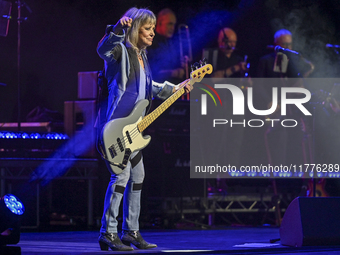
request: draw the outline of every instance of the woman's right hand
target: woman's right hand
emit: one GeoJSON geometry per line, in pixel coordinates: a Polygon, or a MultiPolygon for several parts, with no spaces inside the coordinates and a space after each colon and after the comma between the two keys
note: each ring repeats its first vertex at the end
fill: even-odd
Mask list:
{"type": "Polygon", "coordinates": [[[123,29],[131,27],[133,19],[125,16],[123,16],[116,24],[114,29],[114,33],[117,34],[119,34],[123,29]]]}

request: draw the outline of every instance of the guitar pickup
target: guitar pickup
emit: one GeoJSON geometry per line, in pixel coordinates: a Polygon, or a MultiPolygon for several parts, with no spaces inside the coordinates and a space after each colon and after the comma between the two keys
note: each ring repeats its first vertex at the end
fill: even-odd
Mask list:
{"type": "Polygon", "coordinates": [[[132,140],[128,131],[126,131],[126,135],[129,143],[132,144],[132,140]]]}
{"type": "Polygon", "coordinates": [[[114,145],[111,145],[108,149],[110,153],[112,159],[113,158],[118,155],[117,154],[117,153],[114,147],[114,145]]]}
{"type": "Polygon", "coordinates": [[[122,153],[124,150],[124,148],[120,138],[117,138],[117,142],[120,150],[122,153]]]}

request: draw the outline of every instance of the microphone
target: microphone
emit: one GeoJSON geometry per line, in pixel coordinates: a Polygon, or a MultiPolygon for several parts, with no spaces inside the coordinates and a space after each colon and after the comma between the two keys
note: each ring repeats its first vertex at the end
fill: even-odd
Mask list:
{"type": "Polygon", "coordinates": [[[295,51],[280,47],[281,46],[275,46],[275,52],[280,52],[285,53],[289,55],[289,54],[297,56],[301,54],[295,51]]]}
{"type": "Polygon", "coordinates": [[[227,45],[225,46],[221,46],[218,48],[222,49],[231,50],[236,50],[236,47],[230,47],[227,45]]]}
{"type": "Polygon", "coordinates": [[[326,44],[326,48],[340,48],[340,45],[338,45],[326,44]]]}

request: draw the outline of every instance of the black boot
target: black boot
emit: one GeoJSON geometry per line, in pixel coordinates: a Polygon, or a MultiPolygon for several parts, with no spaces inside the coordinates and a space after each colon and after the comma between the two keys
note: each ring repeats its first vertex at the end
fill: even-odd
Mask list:
{"type": "Polygon", "coordinates": [[[130,251],[135,250],[130,246],[124,245],[120,239],[119,238],[117,233],[101,233],[98,240],[100,245],[101,250],[108,250],[109,246],[113,251],[130,251]]]}
{"type": "Polygon", "coordinates": [[[141,235],[139,231],[123,231],[122,234],[121,238],[122,242],[126,245],[130,245],[132,244],[138,248],[139,249],[148,249],[157,247],[157,245],[146,242],[141,235]]]}

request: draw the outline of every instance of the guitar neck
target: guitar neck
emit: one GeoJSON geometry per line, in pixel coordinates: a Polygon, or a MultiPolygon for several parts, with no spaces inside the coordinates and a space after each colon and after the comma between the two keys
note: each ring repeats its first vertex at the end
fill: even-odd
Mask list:
{"type": "Polygon", "coordinates": [[[179,98],[185,93],[185,89],[184,86],[178,90],[171,96],[167,99],[158,107],[152,112],[142,119],[142,121],[137,124],[138,128],[141,133],[143,131],[151,124],[167,109],[179,98]]]}
{"type": "Polygon", "coordinates": [[[189,84],[190,83],[191,87],[195,82],[200,82],[206,74],[211,74],[213,68],[212,68],[211,64],[205,64],[205,65],[198,68],[196,66],[196,70],[192,71],[190,75],[190,79],[189,83],[185,85],[182,84],[182,87],[166,100],[157,108],[155,110],[145,117],[137,124],[138,129],[141,133],[143,131],[154,121],[167,109],[179,98],[185,93],[185,86],[189,84]]]}

